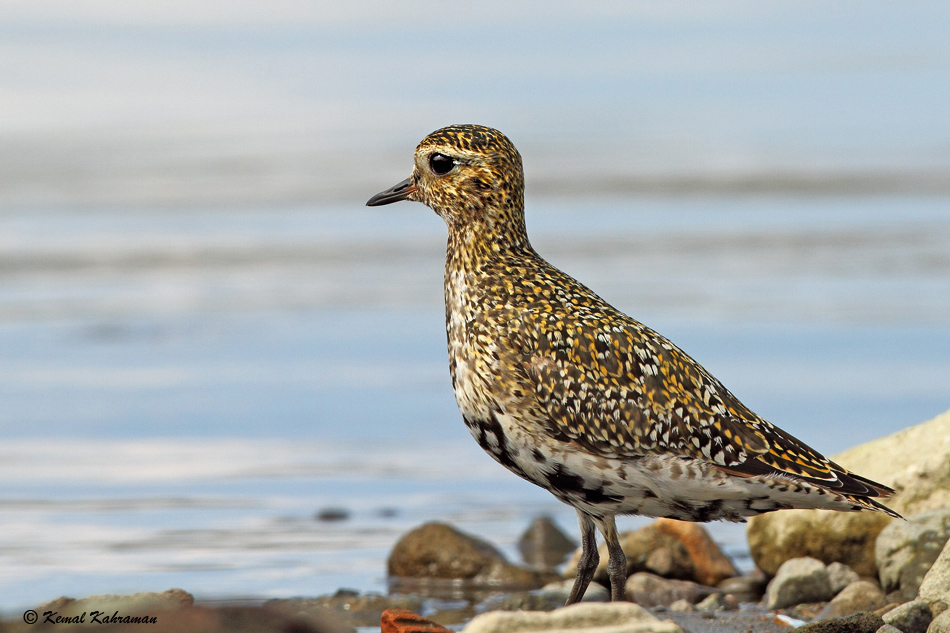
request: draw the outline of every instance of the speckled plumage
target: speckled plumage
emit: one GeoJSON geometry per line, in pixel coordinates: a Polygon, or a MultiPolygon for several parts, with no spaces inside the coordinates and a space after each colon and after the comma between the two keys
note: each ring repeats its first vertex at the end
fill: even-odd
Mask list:
{"type": "Polygon", "coordinates": [[[446,319],[450,369],[457,401],[464,420],[476,440],[495,459],[520,476],[547,489],[578,510],[585,552],[569,603],[581,598],[597,563],[592,526],[598,525],[608,542],[613,598],[622,599],[622,552],[616,542],[615,514],[640,514],[696,521],[733,520],[783,508],[869,509],[897,515],[876,501],[893,493],[889,488],[847,471],[749,410],[704,368],[661,335],[610,306],[587,287],[546,262],[531,248],[524,225],[523,172],[519,153],[503,133],[482,126],[456,125],[433,132],[417,146],[412,177],[370,200],[371,206],[408,199],[425,203],[444,219],[449,229],[445,275],[446,319]]]}

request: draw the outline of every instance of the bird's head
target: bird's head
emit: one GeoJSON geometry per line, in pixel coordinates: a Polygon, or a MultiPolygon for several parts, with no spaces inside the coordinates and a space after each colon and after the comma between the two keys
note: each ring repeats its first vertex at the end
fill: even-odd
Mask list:
{"type": "Polygon", "coordinates": [[[516,148],[504,134],[491,128],[475,125],[453,125],[432,132],[416,147],[412,174],[408,179],[376,195],[366,203],[370,206],[378,206],[404,200],[419,201],[430,207],[445,220],[451,229],[458,229],[475,224],[492,233],[524,232],[523,205],[524,178],[521,158],[516,148]]]}

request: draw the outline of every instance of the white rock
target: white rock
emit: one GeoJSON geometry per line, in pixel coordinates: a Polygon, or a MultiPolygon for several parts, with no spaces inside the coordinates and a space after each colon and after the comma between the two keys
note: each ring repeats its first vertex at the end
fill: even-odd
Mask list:
{"type": "Polygon", "coordinates": [[[465,627],[462,633],[665,633],[684,633],[681,628],[670,620],[660,621],[641,606],[625,602],[603,603],[580,603],[549,612],[513,612],[493,611],[476,616],[465,627]]]}

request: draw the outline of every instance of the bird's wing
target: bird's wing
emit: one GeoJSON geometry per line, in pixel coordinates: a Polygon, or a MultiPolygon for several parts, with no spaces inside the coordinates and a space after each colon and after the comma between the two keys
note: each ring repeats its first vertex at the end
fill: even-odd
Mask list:
{"type": "Polygon", "coordinates": [[[862,497],[888,496],[893,490],[847,471],[800,441],[754,414],[699,364],[665,338],[631,319],[624,327],[572,324],[568,330],[541,332],[539,347],[525,362],[524,370],[531,378],[550,433],[561,439],[575,441],[594,453],[613,456],[672,454],[707,461],[737,476],[766,476],[802,480],[843,495],[862,497]]]}

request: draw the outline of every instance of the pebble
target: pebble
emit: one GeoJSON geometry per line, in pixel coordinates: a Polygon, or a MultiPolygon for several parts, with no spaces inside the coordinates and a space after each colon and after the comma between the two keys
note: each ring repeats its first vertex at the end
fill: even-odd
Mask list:
{"type": "Polygon", "coordinates": [[[387,609],[381,613],[381,633],[452,633],[448,629],[427,618],[421,616],[409,610],[401,609],[387,609]]]}
{"type": "Polygon", "coordinates": [[[768,609],[777,609],[808,602],[816,602],[828,600],[833,596],[826,566],[821,561],[808,557],[789,559],[782,564],[775,576],[769,584],[766,591],[766,605],[768,609]]]}
{"type": "Polygon", "coordinates": [[[718,590],[725,594],[732,595],[740,602],[757,602],[764,596],[767,582],[763,575],[750,575],[748,576],[739,576],[726,579],[715,585],[718,590]]]}
{"type": "Polygon", "coordinates": [[[827,565],[827,569],[832,593],[837,594],[849,585],[860,580],[860,576],[847,565],[836,561],[827,565]]]}
{"type": "MultiPolygon", "coordinates": [[[[564,580],[550,583],[544,586],[540,591],[556,598],[563,605],[566,601],[573,586],[573,580],[564,580]]],[[[599,583],[591,582],[581,602],[610,602],[610,593],[608,589],[599,583]]]]}

